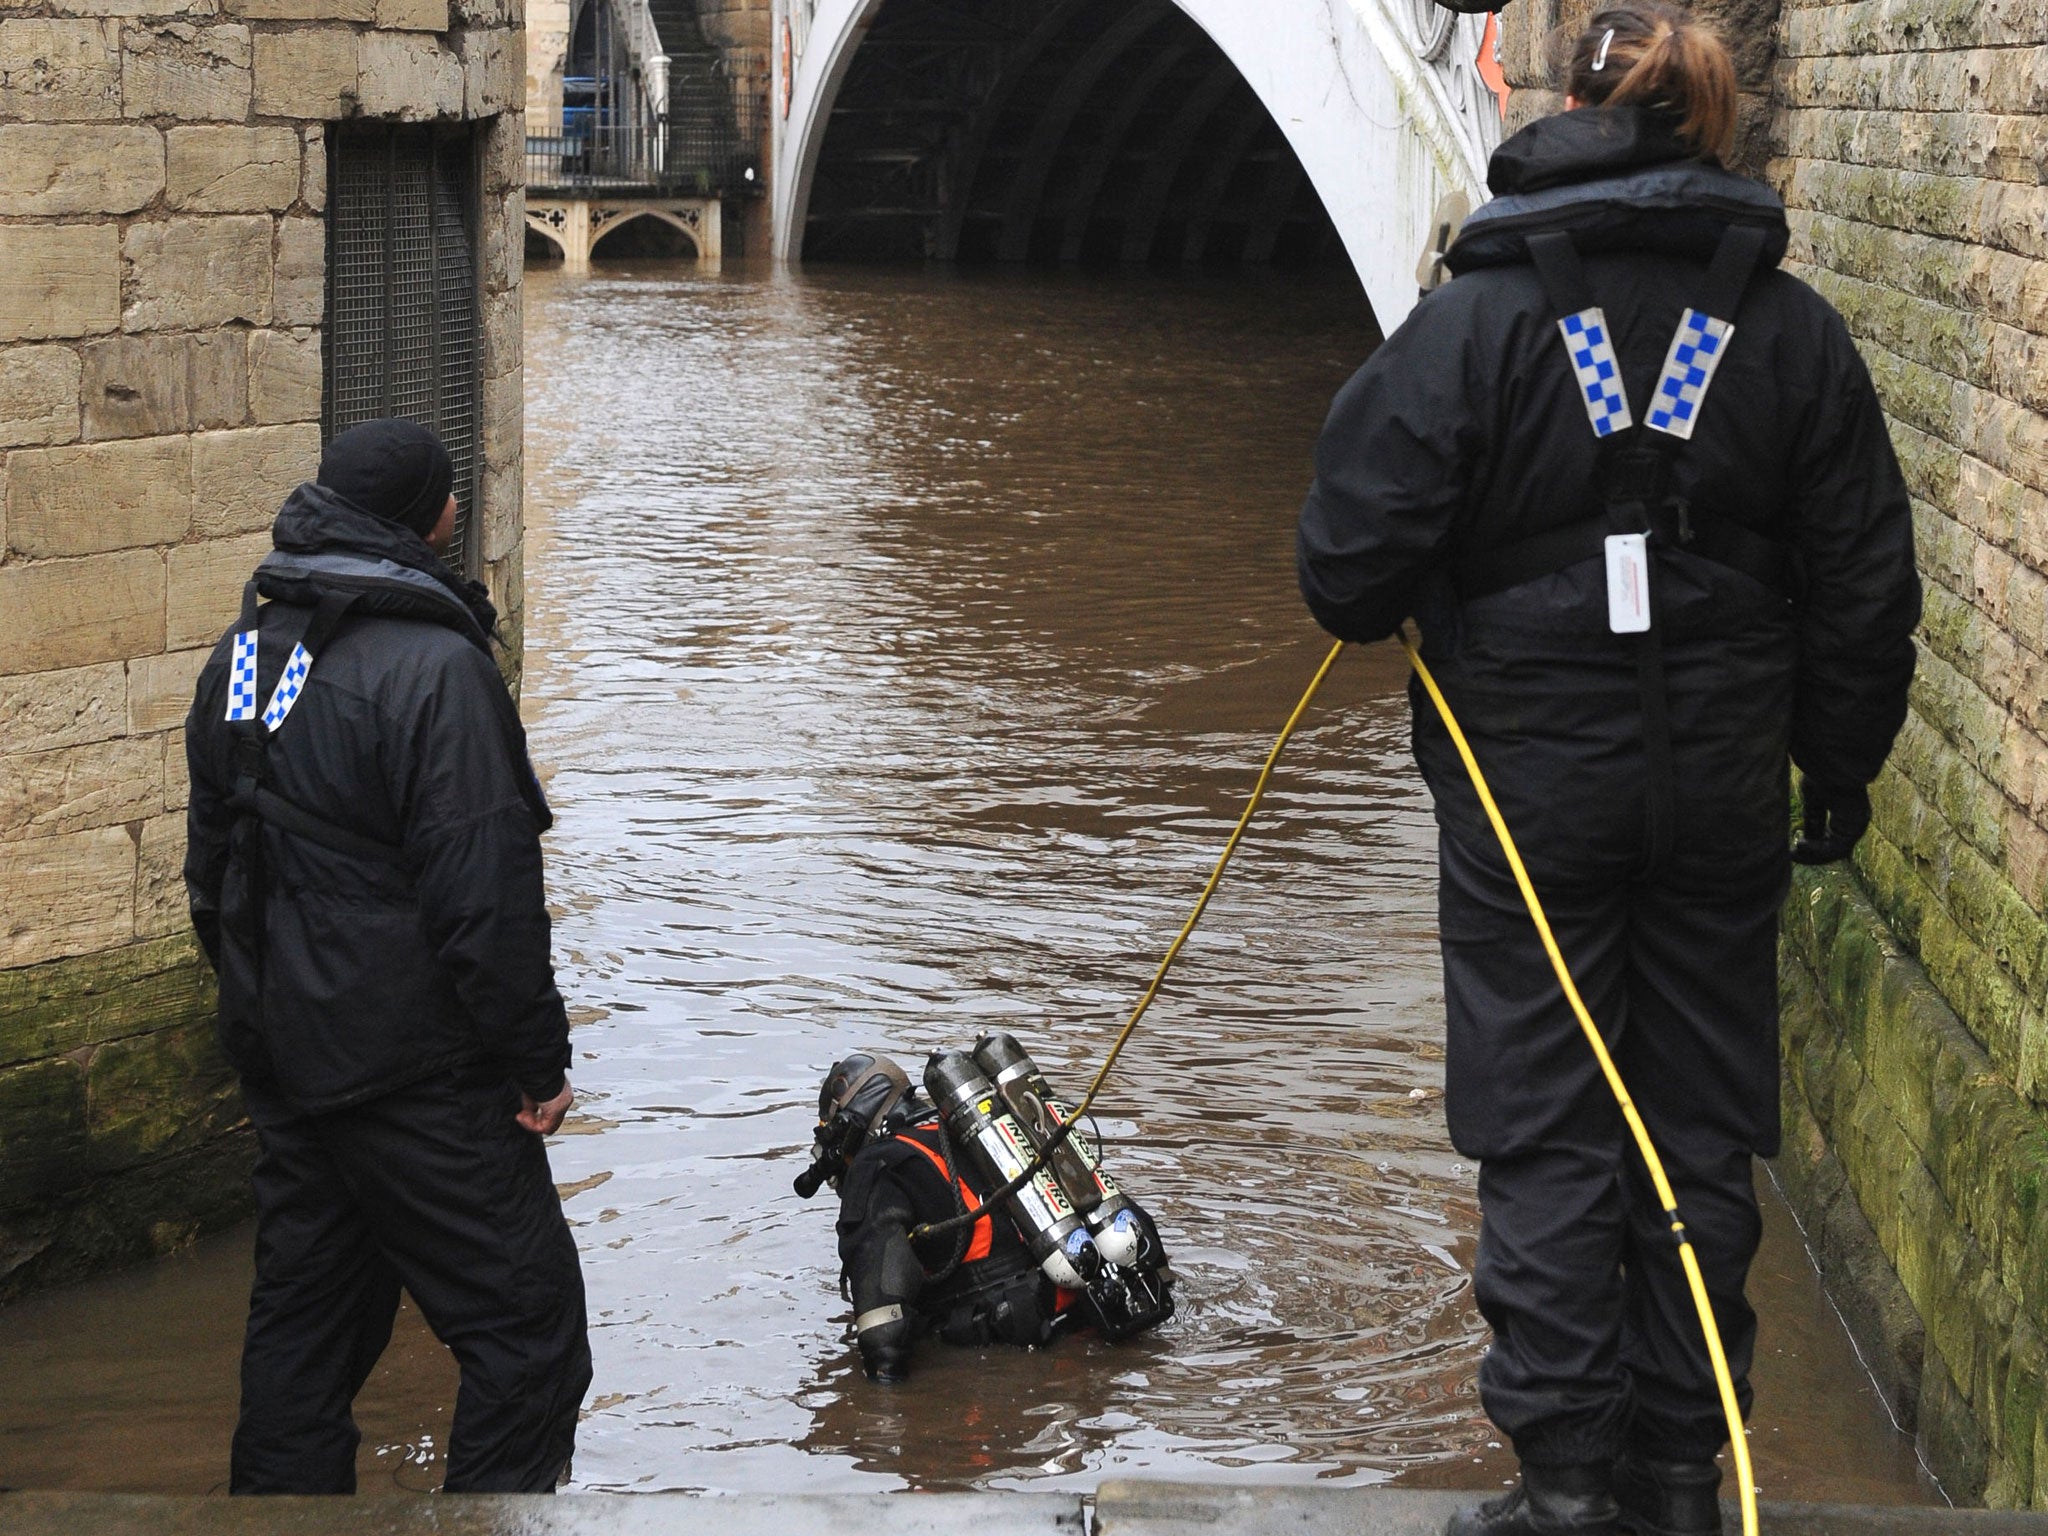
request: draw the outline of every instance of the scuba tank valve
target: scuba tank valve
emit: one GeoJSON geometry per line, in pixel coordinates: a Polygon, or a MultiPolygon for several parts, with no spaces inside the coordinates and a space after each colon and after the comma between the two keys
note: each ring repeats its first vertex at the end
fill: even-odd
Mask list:
{"type": "MultiPolygon", "coordinates": [[[[1033,1160],[1033,1146],[1025,1131],[1004,1107],[993,1085],[964,1051],[933,1052],[924,1069],[924,1083],[958,1148],[980,1178],[993,1188],[1014,1180],[1033,1160]]],[[[1042,1169],[1003,1198],[1002,1203],[1040,1268],[1057,1285],[1077,1291],[1101,1264],[1086,1224],[1049,1170],[1042,1169]]]]}
{"type": "Polygon", "coordinates": [[[1054,1144],[1056,1132],[1072,1118],[1072,1110],[1057,1097],[1035,1062],[1013,1036],[998,1031],[984,1036],[973,1048],[974,1061],[993,1083],[1004,1105],[1023,1128],[1034,1150],[1042,1154],[1052,1145],[1048,1165],[1075,1209],[1085,1217],[1097,1250],[1105,1261],[1119,1267],[1131,1267],[1139,1257],[1143,1237],[1134,1209],[1076,1129],[1054,1144]]]}

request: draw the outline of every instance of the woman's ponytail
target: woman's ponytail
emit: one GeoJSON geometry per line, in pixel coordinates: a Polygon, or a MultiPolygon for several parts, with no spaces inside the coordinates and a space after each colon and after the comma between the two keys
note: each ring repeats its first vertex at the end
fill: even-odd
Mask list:
{"type": "Polygon", "coordinates": [[[1630,0],[1598,11],[1572,51],[1567,73],[1567,91],[1585,105],[1639,106],[1669,117],[1680,140],[1702,158],[1725,159],[1735,138],[1736,79],[1730,53],[1714,29],[1664,0],[1630,0]]]}

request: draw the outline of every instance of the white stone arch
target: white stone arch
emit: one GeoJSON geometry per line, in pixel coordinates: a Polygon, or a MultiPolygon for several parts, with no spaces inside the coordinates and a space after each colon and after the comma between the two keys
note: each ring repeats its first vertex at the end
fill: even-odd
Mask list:
{"type": "MultiPolygon", "coordinates": [[[[1499,136],[1499,111],[1474,67],[1486,24],[1477,16],[1451,21],[1425,0],[1173,0],[1230,59],[1285,134],[1342,239],[1382,326],[1390,330],[1416,301],[1416,265],[1430,234],[1429,217],[1444,194],[1455,189],[1483,202],[1485,162],[1499,136]]],[[[777,0],[775,66],[776,176],[772,208],[775,253],[784,261],[799,258],[818,154],[840,85],[865,33],[889,0],[777,0]]]]}
{"type": "Polygon", "coordinates": [[[639,217],[654,217],[686,235],[699,266],[718,269],[722,255],[721,207],[716,199],[615,200],[539,193],[530,194],[526,201],[526,227],[547,237],[562,251],[565,268],[576,272],[587,268],[593,249],[607,234],[639,217]]]}
{"type": "Polygon", "coordinates": [[[589,246],[590,254],[594,256],[604,239],[626,225],[640,218],[652,218],[668,225],[687,237],[693,257],[702,260],[705,254],[704,232],[699,219],[663,206],[635,206],[616,209],[593,209],[589,246]]]}
{"type": "Polygon", "coordinates": [[[555,246],[565,263],[572,259],[566,231],[551,222],[548,216],[529,208],[525,215],[525,224],[527,229],[542,236],[555,246]]]}

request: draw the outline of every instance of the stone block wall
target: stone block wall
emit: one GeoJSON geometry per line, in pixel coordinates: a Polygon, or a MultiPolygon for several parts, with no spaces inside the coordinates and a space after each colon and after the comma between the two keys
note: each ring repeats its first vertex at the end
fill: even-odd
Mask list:
{"type": "Polygon", "coordinates": [[[521,21],[515,0],[12,0],[0,14],[0,1297],[91,1265],[156,1253],[239,1211],[248,1149],[232,1080],[212,1048],[210,976],[189,935],[181,875],[185,794],[182,723],[198,667],[234,612],[280,500],[318,463],[328,124],[362,116],[479,121],[486,487],[479,518],[484,573],[518,634],[521,388],[518,292],[523,171],[521,21]]]}
{"type": "MultiPolygon", "coordinates": [[[[1786,1149],[1776,1169],[1891,1408],[1953,1496],[2004,1506],[2048,1507],[2048,1209],[2048,590],[2048,0],[1699,0],[1735,42],[1746,92],[1744,158],[1785,196],[1794,235],[1787,265],[1841,310],[1872,372],[1912,491],[1927,604],[1911,716],[1874,791],[1875,824],[1850,870],[1800,871],[1787,912],[1783,965],[1786,1149]]],[[[1516,123],[1554,108],[1555,29],[1582,24],[1592,0],[1525,0],[1509,9],[1502,43],[1516,123]]]]}
{"type": "Polygon", "coordinates": [[[1848,1253],[1861,1220],[1897,1278],[1857,1301],[1880,1352],[1902,1360],[1893,1394],[1953,1492],[2003,1506],[2047,1506],[2048,1226],[2039,1207],[2048,1146],[2048,554],[2048,5],[2039,0],[1787,0],[1779,24],[1769,178],[1787,200],[1794,235],[1789,265],[1842,311],[1878,384],[1913,495],[1926,606],[1911,716],[1874,792],[1875,826],[1856,857],[1856,874],[1806,882],[1787,940],[1788,1121],[1798,1129],[1783,1173],[1798,1191],[1837,1186],[1854,1201],[1814,1201],[1823,1248],[1848,1253]]]}
{"type": "Polygon", "coordinates": [[[541,135],[559,134],[562,125],[563,79],[570,38],[571,0],[529,0],[525,7],[526,29],[526,76],[527,114],[530,132],[541,135]]]}

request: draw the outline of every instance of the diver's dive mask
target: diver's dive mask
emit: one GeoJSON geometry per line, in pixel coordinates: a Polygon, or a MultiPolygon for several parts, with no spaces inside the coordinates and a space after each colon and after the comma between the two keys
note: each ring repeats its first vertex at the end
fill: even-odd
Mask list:
{"type": "Polygon", "coordinates": [[[907,1075],[896,1063],[877,1053],[860,1052],[842,1059],[829,1072],[820,1090],[818,1126],[814,1138],[811,1165],[793,1181],[796,1194],[810,1199],[823,1183],[836,1184],[853,1157],[911,1090],[907,1075]]]}

